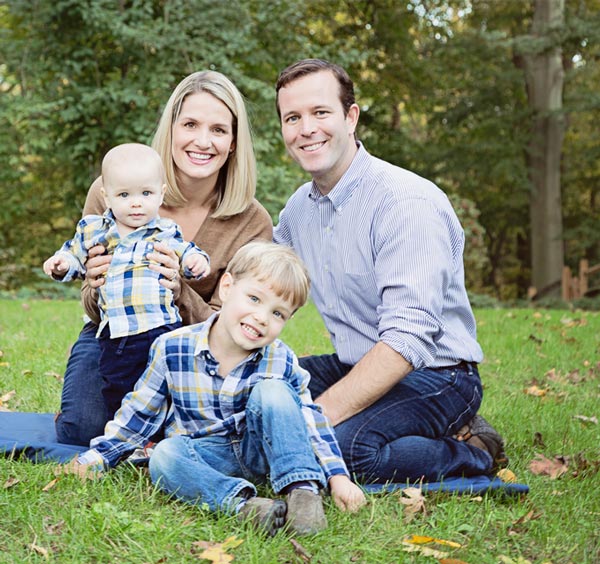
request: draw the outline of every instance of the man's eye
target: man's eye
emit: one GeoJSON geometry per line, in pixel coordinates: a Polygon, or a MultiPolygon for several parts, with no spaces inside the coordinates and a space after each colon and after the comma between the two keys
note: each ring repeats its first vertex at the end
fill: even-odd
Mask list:
{"type": "Polygon", "coordinates": [[[288,116],[290,117],[286,118],[286,122],[292,124],[297,122],[299,118],[298,116],[288,116]]]}

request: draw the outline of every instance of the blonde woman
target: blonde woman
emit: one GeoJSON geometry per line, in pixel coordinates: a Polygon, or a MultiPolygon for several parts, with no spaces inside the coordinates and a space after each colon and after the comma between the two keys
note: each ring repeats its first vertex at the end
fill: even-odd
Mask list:
{"type": "MultiPolygon", "coordinates": [[[[202,322],[219,308],[218,283],[230,259],[241,246],[254,239],[272,240],[272,222],[267,212],[255,198],[256,168],[249,123],[243,98],[231,81],[219,72],[203,71],[186,76],[176,87],[163,110],[152,144],[161,157],[166,171],[166,192],[160,215],[177,223],[181,228],[184,239],[195,243],[211,257],[211,273],[200,280],[182,281],[179,275],[178,260],[173,251],[158,244],[148,258],[155,262],[150,268],[162,274],[161,284],[172,290],[184,324],[202,322]]],[[[82,289],[82,301],[87,314],[92,321],[86,324],[71,351],[65,374],[60,411],[55,421],[58,442],[73,444],[88,444],[90,439],[101,434],[107,419],[101,394],[102,380],[98,372],[99,347],[95,336],[98,319],[97,290],[104,282],[112,257],[106,254],[103,246],[90,249],[86,280],[82,289]]],[[[101,214],[104,210],[100,178],[91,185],[82,215],[101,214]]]]}

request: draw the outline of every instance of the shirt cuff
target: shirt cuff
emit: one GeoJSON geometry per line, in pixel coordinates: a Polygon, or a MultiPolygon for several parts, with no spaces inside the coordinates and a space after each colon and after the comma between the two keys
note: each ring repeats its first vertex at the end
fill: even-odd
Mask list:
{"type": "Polygon", "coordinates": [[[108,466],[105,460],[99,452],[93,449],[91,449],[79,455],[77,459],[78,463],[84,465],[89,466],[92,471],[103,472],[108,466]]]}

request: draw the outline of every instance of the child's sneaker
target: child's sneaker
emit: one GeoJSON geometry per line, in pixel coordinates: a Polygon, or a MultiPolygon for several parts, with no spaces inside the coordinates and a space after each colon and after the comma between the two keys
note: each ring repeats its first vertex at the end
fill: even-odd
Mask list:
{"type": "Polygon", "coordinates": [[[281,527],[285,524],[286,508],[286,503],[281,500],[276,500],[259,497],[252,497],[246,501],[237,514],[240,520],[250,520],[256,528],[263,530],[270,536],[274,536],[281,527]]]}
{"type": "Polygon", "coordinates": [[[302,488],[295,488],[287,496],[287,522],[291,531],[299,535],[307,535],[317,533],[327,527],[327,520],[324,511],[321,496],[311,490],[302,488]]]}

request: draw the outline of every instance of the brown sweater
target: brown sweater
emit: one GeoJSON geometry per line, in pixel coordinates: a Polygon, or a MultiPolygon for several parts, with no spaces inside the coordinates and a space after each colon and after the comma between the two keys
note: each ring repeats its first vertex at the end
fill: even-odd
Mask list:
{"type": "MultiPolygon", "coordinates": [[[[221,303],[218,296],[218,283],[234,253],[243,245],[254,239],[272,240],[272,221],[266,210],[256,199],[243,213],[224,219],[216,219],[209,216],[204,221],[192,241],[209,255],[211,271],[207,277],[200,280],[186,280],[182,286],[181,293],[176,303],[179,308],[184,326],[203,321],[220,308],[221,303]]],[[[100,183],[95,181],[88,192],[83,212],[83,216],[91,214],[100,215],[106,210],[100,189],[100,183]]],[[[82,303],[86,312],[94,322],[99,323],[99,314],[97,304],[97,292],[84,282],[81,291],[82,303]]]]}

